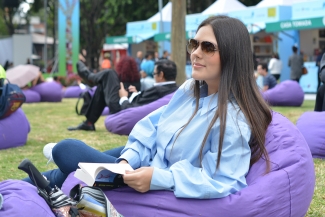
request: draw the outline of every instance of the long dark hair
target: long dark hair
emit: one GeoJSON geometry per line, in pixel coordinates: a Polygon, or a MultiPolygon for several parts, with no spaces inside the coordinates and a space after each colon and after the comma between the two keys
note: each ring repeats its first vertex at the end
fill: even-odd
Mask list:
{"type": "Polygon", "coordinates": [[[123,56],[119,61],[116,66],[116,70],[119,78],[121,82],[139,82],[140,80],[140,75],[138,71],[137,65],[135,61],[132,57],[127,56],[123,56]]]}
{"type": "MultiPolygon", "coordinates": [[[[200,154],[200,161],[202,161],[202,152],[210,131],[219,117],[220,123],[220,133],[218,153],[217,164],[217,169],[219,166],[226,125],[227,105],[228,101],[234,101],[230,98],[234,98],[249,124],[251,131],[251,138],[249,142],[252,154],[250,164],[251,166],[264,155],[267,165],[266,173],[270,171],[270,166],[268,154],[264,145],[265,139],[266,131],[272,119],[271,111],[269,107],[262,97],[255,80],[254,75],[254,69],[253,58],[251,47],[250,37],[245,25],[237,19],[224,16],[216,16],[205,19],[199,26],[197,32],[201,27],[211,25],[218,44],[221,64],[221,71],[220,82],[218,90],[218,108],[209,126],[201,145],[200,154]]],[[[193,80],[194,95],[196,99],[196,107],[192,116],[183,129],[184,129],[193,118],[198,110],[199,104],[201,81],[193,80]]]]}

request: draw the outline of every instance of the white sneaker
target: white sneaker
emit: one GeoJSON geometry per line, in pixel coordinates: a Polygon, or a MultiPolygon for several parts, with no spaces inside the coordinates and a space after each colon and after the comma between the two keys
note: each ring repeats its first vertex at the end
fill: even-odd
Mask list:
{"type": "Polygon", "coordinates": [[[47,165],[52,162],[52,163],[56,163],[53,160],[52,155],[52,151],[53,147],[58,143],[49,143],[45,145],[43,149],[43,153],[44,155],[48,160],[47,165]]]}

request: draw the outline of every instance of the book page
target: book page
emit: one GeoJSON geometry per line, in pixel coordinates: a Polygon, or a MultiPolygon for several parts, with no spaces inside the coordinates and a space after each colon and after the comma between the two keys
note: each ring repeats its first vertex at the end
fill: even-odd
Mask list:
{"type": "Polygon", "coordinates": [[[77,169],[74,175],[77,178],[82,181],[89,186],[91,186],[94,184],[94,180],[86,173],[82,171],[84,170],[80,169],[77,169]]]}
{"type": "Polygon", "coordinates": [[[83,171],[89,174],[92,178],[94,180],[99,172],[106,169],[114,173],[119,174],[125,174],[125,172],[126,170],[131,171],[133,171],[133,169],[129,164],[125,164],[107,163],[84,163],[80,162],[78,165],[83,171]]]}

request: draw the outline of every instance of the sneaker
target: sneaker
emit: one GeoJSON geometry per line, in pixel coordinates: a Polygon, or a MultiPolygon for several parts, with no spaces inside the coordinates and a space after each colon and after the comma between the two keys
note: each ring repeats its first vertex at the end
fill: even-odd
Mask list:
{"type": "Polygon", "coordinates": [[[52,151],[53,147],[58,143],[49,143],[45,145],[43,149],[43,153],[44,155],[48,160],[47,165],[52,162],[52,163],[56,163],[53,160],[52,155],[52,151]]]}

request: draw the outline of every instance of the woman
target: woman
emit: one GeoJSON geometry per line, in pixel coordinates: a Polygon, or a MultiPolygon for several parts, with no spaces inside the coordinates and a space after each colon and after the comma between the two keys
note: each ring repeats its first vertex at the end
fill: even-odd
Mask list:
{"type": "MultiPolygon", "coordinates": [[[[185,82],[175,93],[169,104],[153,112],[138,122],[130,134],[128,141],[123,151],[119,154],[119,148],[110,151],[109,155],[98,151],[77,140],[63,140],[53,147],[53,159],[61,170],[61,174],[67,174],[76,169],[78,162],[108,162],[129,163],[135,170],[131,172],[127,171],[123,178],[125,183],[139,192],[146,192],[150,190],[166,190],[173,191],[176,197],[204,199],[221,198],[247,187],[246,177],[250,166],[263,156],[267,163],[269,172],[269,158],[264,145],[266,130],[272,119],[271,113],[269,108],[262,98],[254,78],[253,61],[249,34],[245,26],[239,20],[225,16],[215,16],[207,19],[201,23],[194,39],[189,40],[187,49],[191,56],[193,78],[185,82]]],[[[49,171],[45,175],[54,183],[57,172],[49,171]]]]}
{"type": "Polygon", "coordinates": [[[278,79],[279,81],[281,74],[282,66],[282,62],[279,58],[279,55],[276,53],[275,52],[272,56],[272,57],[269,62],[268,68],[270,71],[271,75],[273,75],[277,81],[278,79]]]}
{"type": "MultiPolygon", "coordinates": [[[[135,86],[137,90],[140,90],[141,86],[140,80],[140,76],[137,69],[137,65],[135,61],[132,57],[128,56],[125,56],[121,58],[116,67],[116,71],[118,75],[120,82],[122,82],[124,86],[124,87],[127,91],[130,85],[135,86]]],[[[132,93],[133,92],[129,92],[129,97],[132,93]]]]}

